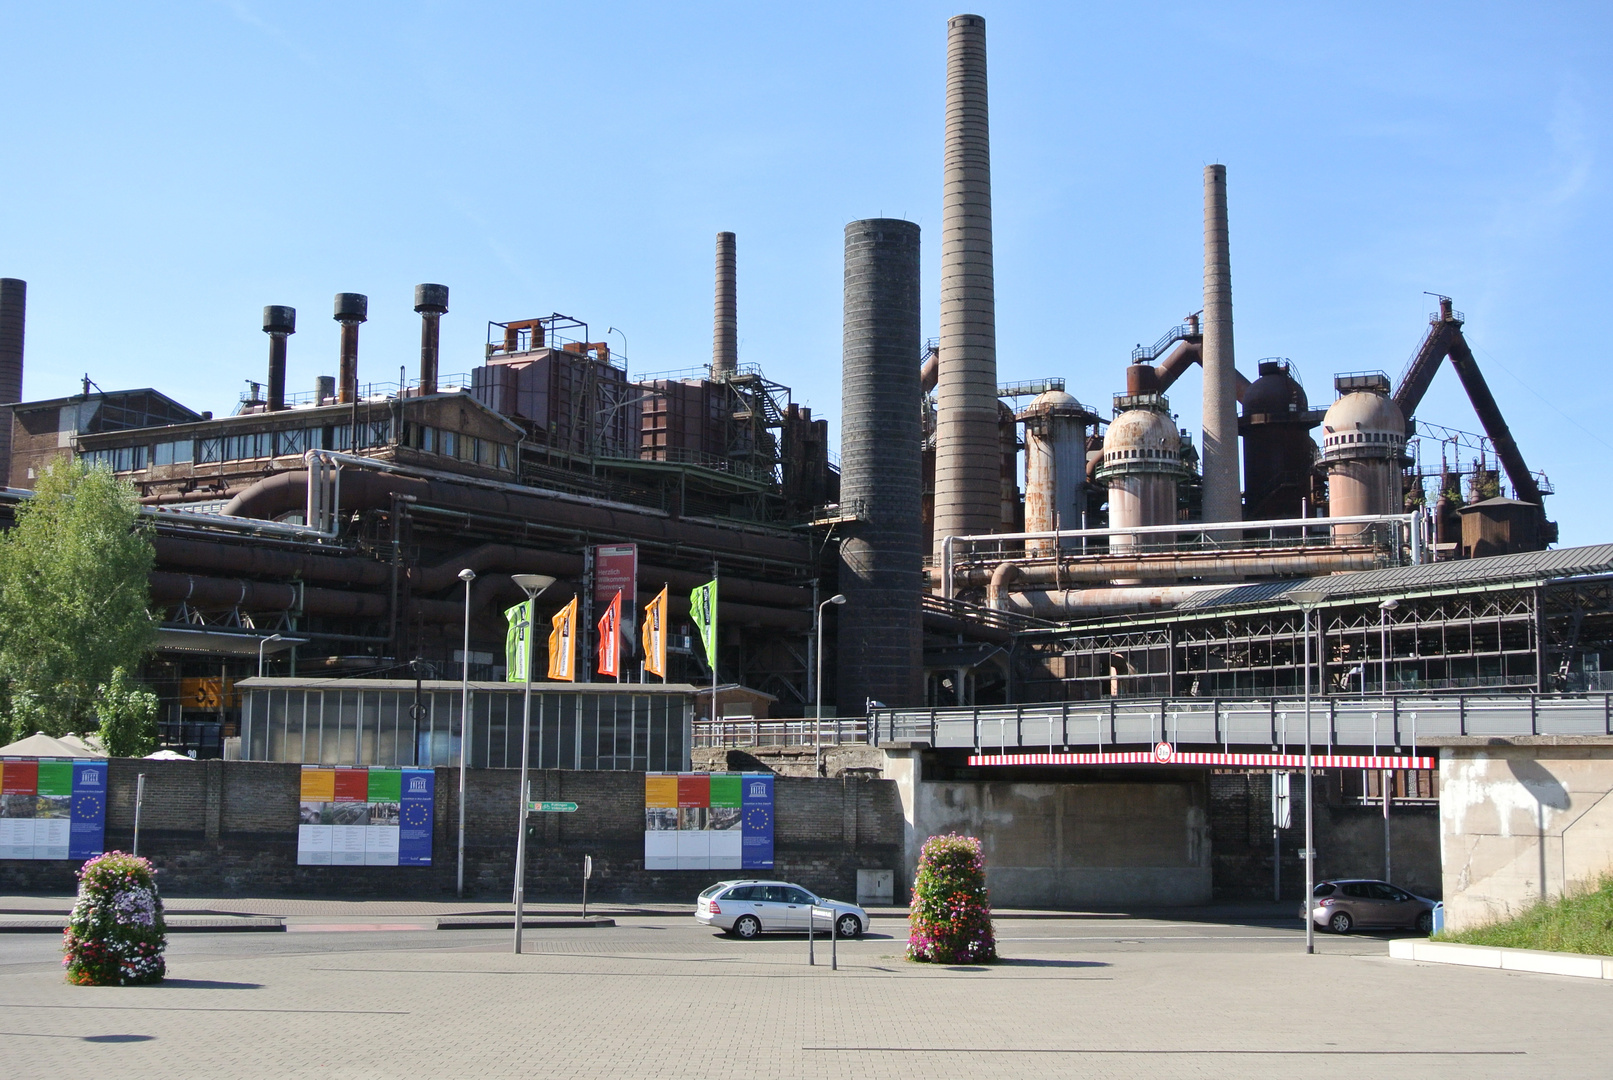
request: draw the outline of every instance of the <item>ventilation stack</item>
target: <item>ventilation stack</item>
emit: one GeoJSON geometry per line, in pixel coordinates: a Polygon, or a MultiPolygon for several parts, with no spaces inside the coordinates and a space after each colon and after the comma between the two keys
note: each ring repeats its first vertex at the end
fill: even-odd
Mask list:
{"type": "Polygon", "coordinates": [[[723,381],[737,373],[737,312],[736,235],[732,232],[718,232],[716,239],[716,259],[713,352],[710,377],[715,381],[723,381]]]}
{"type": "Polygon", "coordinates": [[[273,305],[263,308],[262,330],[270,336],[270,346],[266,387],[266,411],[272,412],[285,410],[285,397],[287,350],[287,337],[295,333],[296,309],[288,306],[273,305]]]}
{"type": "Polygon", "coordinates": [[[439,336],[441,316],[448,311],[449,288],[439,284],[420,284],[415,287],[414,311],[422,315],[421,355],[419,383],[419,394],[423,396],[437,393],[440,341],[439,336]]]}
{"type": "Polygon", "coordinates": [[[12,411],[9,406],[21,400],[26,304],[26,282],[20,279],[0,278],[0,487],[9,486],[12,431],[12,411]]]}
{"type": "Polygon", "coordinates": [[[985,24],[979,15],[958,15],[949,21],[945,134],[941,298],[933,542],[937,554],[947,536],[991,533],[1001,529],[1001,487],[997,386],[985,24]]]}
{"type": "Polygon", "coordinates": [[[1207,522],[1234,521],[1242,519],[1239,479],[1237,395],[1234,356],[1230,262],[1225,165],[1215,164],[1204,169],[1203,380],[1203,437],[1202,442],[1203,520],[1207,522]]]}
{"type": "MultiPolygon", "coordinates": [[[[855,221],[846,227],[843,350],[843,407],[841,449],[841,505],[854,520],[841,541],[838,585],[848,601],[839,607],[838,700],[841,715],[862,715],[869,697],[896,707],[923,703],[922,640],[921,410],[923,399],[917,358],[921,344],[920,307],[920,230],[915,224],[894,218],[855,221]]],[[[986,456],[995,480],[995,457],[986,456]]]]}
{"type": "Polygon", "coordinates": [[[335,296],[335,308],[333,318],[341,324],[340,363],[337,381],[338,404],[351,404],[357,401],[357,369],[359,325],[367,320],[367,298],[364,294],[340,293],[335,296]]]}

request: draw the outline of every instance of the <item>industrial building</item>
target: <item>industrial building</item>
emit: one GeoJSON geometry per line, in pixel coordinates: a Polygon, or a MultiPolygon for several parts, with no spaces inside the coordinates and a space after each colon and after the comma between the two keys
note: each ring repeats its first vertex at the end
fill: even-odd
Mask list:
{"type": "MultiPolygon", "coordinates": [[[[1302,362],[1271,356],[1240,368],[1235,352],[1228,169],[1203,169],[1203,291],[1182,323],[1116,361],[1113,385],[1074,386],[1064,373],[1004,386],[998,381],[984,19],[964,14],[948,21],[939,339],[923,342],[918,226],[886,218],[846,226],[842,427],[836,459],[825,423],[793,401],[786,380],[738,357],[738,249],[734,233],[717,233],[711,363],[679,371],[639,374],[583,320],[564,315],[491,320],[483,353],[442,363],[439,324],[451,315],[448,286],[421,283],[412,300],[423,330],[415,378],[369,382],[358,348],[370,298],[338,292],[336,373],[290,393],[284,377],[298,312],[265,306],[268,364],[228,415],[194,410],[151,389],[104,392],[88,380],[73,398],[20,403],[26,285],[0,280],[0,468],[8,471],[2,518],[50,460],[75,455],[133,483],[151,517],[158,561],[150,585],[164,624],[149,677],[168,703],[165,733],[172,744],[212,755],[241,730],[234,679],[255,675],[425,678],[502,676],[503,610],[523,597],[510,573],[544,573],[559,579],[542,602],[595,601],[594,548],[637,544],[635,611],[667,585],[674,596],[672,681],[705,686],[713,677],[689,642],[686,592],[715,574],[721,582],[719,679],[749,688],[783,718],[817,711],[819,617],[823,619],[825,712],[859,717],[874,707],[936,707],[1105,698],[1282,694],[1296,688],[1296,613],[1283,591],[1317,578],[1334,584],[1322,617],[1318,688],[1329,693],[1482,687],[1543,692],[1596,686],[1608,632],[1596,551],[1538,554],[1556,540],[1543,503],[1551,484],[1528,468],[1463,337],[1464,316],[1441,296],[1417,354],[1397,380],[1380,371],[1333,373],[1334,400],[1317,403],[1301,382],[1302,362]],[[1472,401],[1482,436],[1421,421],[1416,412],[1438,366],[1448,358],[1472,401]],[[1199,367],[1203,430],[1181,429],[1169,403],[1199,367]],[[1466,558],[1486,561],[1449,575],[1441,567],[1466,558]]],[[[629,633],[629,681],[641,681],[629,633]]]]}

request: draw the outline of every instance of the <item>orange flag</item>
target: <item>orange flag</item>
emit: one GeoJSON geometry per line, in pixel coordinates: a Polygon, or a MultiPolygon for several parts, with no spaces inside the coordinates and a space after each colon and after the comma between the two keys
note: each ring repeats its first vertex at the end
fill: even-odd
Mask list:
{"type": "Polygon", "coordinates": [[[667,642],[666,637],[666,616],[669,599],[668,588],[664,587],[658,596],[646,606],[642,632],[642,642],[645,658],[644,665],[646,671],[666,679],[667,642]]]}

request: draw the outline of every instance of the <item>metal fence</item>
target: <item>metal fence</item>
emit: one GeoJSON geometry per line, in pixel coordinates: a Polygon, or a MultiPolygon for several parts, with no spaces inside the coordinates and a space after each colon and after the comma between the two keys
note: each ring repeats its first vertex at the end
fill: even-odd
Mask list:
{"type": "MultiPolygon", "coordinates": [[[[877,745],[897,740],[920,740],[934,747],[980,750],[1028,747],[1077,749],[1145,746],[1164,741],[1174,744],[1231,747],[1261,746],[1283,751],[1306,743],[1305,702],[1297,699],[1192,699],[1135,699],[919,710],[874,710],[870,741],[877,745]]],[[[1421,739],[1450,736],[1511,737],[1538,735],[1613,735],[1613,694],[1554,697],[1536,695],[1358,698],[1314,698],[1311,703],[1312,744],[1320,747],[1415,747],[1421,739]]]]}
{"type": "Polygon", "coordinates": [[[755,746],[808,746],[822,744],[863,743],[868,741],[868,721],[864,718],[837,718],[825,717],[820,724],[814,719],[764,720],[749,718],[733,718],[715,721],[697,719],[693,724],[693,745],[697,748],[755,746]]]}

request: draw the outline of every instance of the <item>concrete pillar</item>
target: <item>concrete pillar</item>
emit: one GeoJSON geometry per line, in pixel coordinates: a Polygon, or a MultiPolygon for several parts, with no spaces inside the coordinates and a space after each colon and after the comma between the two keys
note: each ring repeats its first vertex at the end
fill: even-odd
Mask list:
{"type": "Polygon", "coordinates": [[[734,232],[718,232],[716,239],[716,260],[713,351],[711,373],[713,380],[733,376],[737,370],[737,305],[736,238],[734,232]]]}
{"type": "Polygon", "coordinates": [[[1203,521],[1229,521],[1241,519],[1231,283],[1225,165],[1216,164],[1204,167],[1204,218],[1203,433],[1202,456],[1203,484],[1203,521]]]}
{"type": "Polygon", "coordinates": [[[985,21],[977,15],[958,15],[949,21],[945,134],[940,339],[933,540],[937,554],[945,537],[1000,531],[1001,476],[998,422],[985,21]]]}

